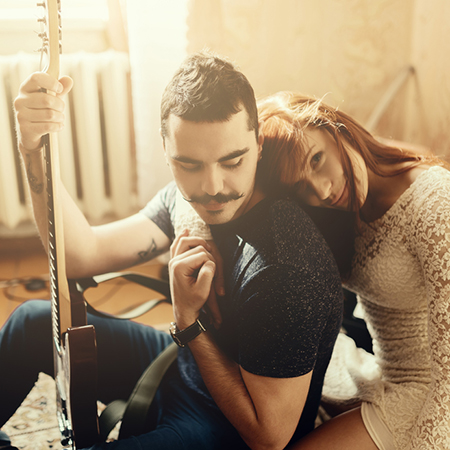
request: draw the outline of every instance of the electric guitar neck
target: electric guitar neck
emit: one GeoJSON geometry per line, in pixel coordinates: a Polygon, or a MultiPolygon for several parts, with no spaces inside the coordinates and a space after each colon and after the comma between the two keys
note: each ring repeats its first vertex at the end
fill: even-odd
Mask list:
{"type": "MultiPolygon", "coordinates": [[[[97,442],[99,437],[97,409],[96,401],[97,397],[97,352],[94,326],[87,325],[85,301],[73,282],[69,282],[66,276],[63,219],[59,190],[61,184],[59,168],[59,156],[56,134],[51,133],[43,137],[46,166],[48,222],[48,249],[52,314],[52,328],[55,378],[57,395],[57,416],[62,438],[62,445],[67,448],[81,448],[90,446],[97,442]]],[[[43,54],[47,59],[44,71],[58,80],[60,73],[61,27],[60,0],[47,0],[38,5],[45,7],[45,18],[39,20],[44,23],[45,31],[43,35],[43,54]]]]}

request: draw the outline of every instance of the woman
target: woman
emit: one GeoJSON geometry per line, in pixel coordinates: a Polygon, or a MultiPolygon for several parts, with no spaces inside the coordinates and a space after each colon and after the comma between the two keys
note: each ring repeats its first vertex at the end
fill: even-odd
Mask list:
{"type": "Polygon", "coordinates": [[[259,104],[260,117],[264,122],[264,150],[260,170],[261,180],[269,189],[294,194],[308,205],[356,212],[357,217],[355,247],[351,270],[345,286],[356,293],[372,336],[375,356],[381,370],[381,379],[359,384],[360,406],[325,423],[292,448],[299,449],[450,449],[450,174],[445,163],[433,156],[386,145],[378,141],[351,117],[312,98],[285,92],[267,98],[259,104]]]}

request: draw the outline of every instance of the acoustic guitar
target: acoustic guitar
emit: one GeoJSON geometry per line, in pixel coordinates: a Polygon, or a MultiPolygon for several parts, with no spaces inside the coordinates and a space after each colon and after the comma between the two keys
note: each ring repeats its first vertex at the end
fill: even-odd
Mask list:
{"type": "MultiPolygon", "coordinates": [[[[59,162],[56,135],[51,133],[43,137],[46,165],[49,242],[48,247],[52,312],[52,325],[54,364],[54,373],[57,397],[57,415],[61,436],[62,445],[66,448],[82,448],[90,446],[99,440],[99,431],[97,409],[97,352],[95,330],[92,325],[87,325],[86,306],[83,296],[78,291],[74,282],[69,282],[66,276],[65,263],[63,222],[58,192],[60,183],[59,162]]],[[[46,66],[43,71],[59,79],[61,39],[61,25],[60,0],[46,0],[40,4],[45,10],[45,18],[38,20],[44,24],[43,43],[43,56],[46,56],[46,66]]]]}

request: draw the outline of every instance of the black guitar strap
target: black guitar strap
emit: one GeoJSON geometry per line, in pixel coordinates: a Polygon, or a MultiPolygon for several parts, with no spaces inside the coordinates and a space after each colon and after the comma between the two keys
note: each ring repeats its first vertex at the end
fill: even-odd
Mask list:
{"type": "Polygon", "coordinates": [[[117,400],[109,404],[99,417],[100,435],[102,440],[106,440],[109,434],[119,421],[122,420],[119,435],[119,439],[140,435],[156,428],[155,417],[152,421],[148,413],[152,402],[163,377],[176,358],[178,348],[175,343],[172,343],[162,351],[148,367],[138,381],[132,393],[127,401],[121,400],[117,400]]]}
{"type": "MultiPolygon", "coordinates": [[[[107,405],[99,418],[100,436],[101,440],[105,441],[118,422],[122,421],[119,433],[119,439],[138,435],[156,428],[156,417],[149,414],[150,407],[160,384],[165,374],[177,357],[177,347],[175,343],[170,343],[152,362],[141,376],[128,400],[116,400],[107,405]]],[[[91,287],[96,287],[99,283],[120,277],[141,285],[165,295],[166,298],[151,300],[128,312],[118,315],[113,315],[101,312],[92,307],[86,300],[87,311],[99,317],[127,320],[138,317],[163,302],[171,303],[169,286],[167,281],[162,280],[135,273],[128,273],[110,273],[86,279],[77,280],[78,288],[82,292],[91,287]]]]}
{"type": "Polygon", "coordinates": [[[111,318],[123,320],[127,320],[134,319],[149,311],[161,303],[171,303],[170,294],[170,290],[168,282],[163,280],[136,273],[126,272],[113,272],[96,276],[91,278],[77,279],[77,285],[80,292],[84,293],[88,288],[97,287],[100,283],[114,279],[122,278],[163,294],[166,297],[162,299],[156,299],[150,300],[127,312],[119,314],[109,314],[96,310],[85,298],[87,312],[102,318],[111,318]]]}

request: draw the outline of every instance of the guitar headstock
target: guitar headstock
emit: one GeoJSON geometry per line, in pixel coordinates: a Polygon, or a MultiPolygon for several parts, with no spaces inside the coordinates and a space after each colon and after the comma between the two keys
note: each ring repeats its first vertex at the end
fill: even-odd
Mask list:
{"type": "Polygon", "coordinates": [[[41,55],[46,57],[46,62],[45,67],[41,70],[58,79],[59,75],[61,45],[61,0],[46,0],[36,5],[44,8],[45,13],[43,17],[38,19],[43,29],[39,35],[42,39],[43,43],[41,50],[41,55]]]}

